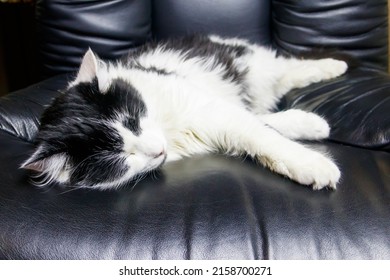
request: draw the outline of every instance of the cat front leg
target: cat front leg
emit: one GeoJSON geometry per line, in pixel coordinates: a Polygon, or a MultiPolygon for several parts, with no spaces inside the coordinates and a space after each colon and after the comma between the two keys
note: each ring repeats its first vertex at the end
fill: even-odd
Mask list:
{"type": "Polygon", "coordinates": [[[256,128],[256,132],[251,135],[247,135],[247,140],[242,142],[244,151],[253,157],[266,167],[275,172],[285,176],[301,184],[312,186],[313,190],[318,190],[327,187],[335,190],[341,174],[336,164],[332,161],[330,157],[323,154],[317,151],[312,150],[281,135],[271,128],[260,125],[256,128]]]}
{"type": "Polygon", "coordinates": [[[313,189],[318,190],[327,187],[335,189],[341,175],[339,170],[335,163],[327,156],[317,151],[308,148],[285,137],[273,129],[262,123],[255,116],[244,110],[230,108],[224,115],[219,112],[213,114],[209,113],[208,118],[203,121],[201,132],[197,134],[202,136],[202,142],[212,146],[217,150],[221,150],[231,155],[248,155],[254,158],[259,162],[273,171],[301,184],[312,186],[313,189]]]}
{"type": "Polygon", "coordinates": [[[261,163],[275,172],[285,176],[301,184],[311,186],[315,190],[319,190],[325,187],[335,189],[340,178],[341,174],[337,166],[329,157],[324,155],[319,152],[309,149],[295,142],[296,145],[289,144],[276,151],[272,148],[268,150],[263,148],[262,154],[256,155],[256,159],[261,163]]]}

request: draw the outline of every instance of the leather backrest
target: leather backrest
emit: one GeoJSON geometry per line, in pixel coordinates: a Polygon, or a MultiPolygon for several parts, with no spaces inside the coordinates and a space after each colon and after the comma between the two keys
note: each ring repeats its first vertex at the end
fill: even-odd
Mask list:
{"type": "Polygon", "coordinates": [[[313,48],[333,49],[334,48],[359,59],[366,65],[372,68],[387,70],[388,63],[387,0],[291,0],[272,0],[272,12],[273,40],[276,48],[281,49],[289,53],[298,53],[310,50],[313,48]]]}
{"type": "Polygon", "coordinates": [[[153,31],[156,38],[159,39],[196,33],[218,34],[223,36],[238,37],[244,38],[256,43],[267,45],[271,44],[270,29],[270,0],[265,0],[261,1],[257,0],[212,0],[214,1],[206,0],[187,1],[179,0],[153,0],[153,31]]]}
{"type": "Polygon", "coordinates": [[[96,0],[92,1],[76,0],[38,0],[36,12],[38,26],[43,78],[71,71],[76,69],[84,52],[90,47],[103,58],[113,59],[122,56],[130,49],[138,46],[153,37],[159,39],[171,36],[178,36],[193,33],[213,33],[228,36],[239,36],[260,44],[270,44],[270,0],[259,1],[255,0],[215,0],[211,1],[205,0],[190,1],[174,0],[124,0],[110,1],[96,0]]]}
{"type": "Polygon", "coordinates": [[[140,45],[151,38],[151,0],[123,0],[113,1],[91,0],[38,0],[36,4],[36,15],[39,40],[39,49],[41,53],[42,69],[42,76],[45,77],[76,70],[85,51],[90,47],[103,58],[113,59],[125,54],[130,49],[140,45]]]}
{"type": "Polygon", "coordinates": [[[313,48],[337,48],[361,59],[370,67],[383,70],[387,69],[387,0],[246,0],[193,0],[189,1],[177,0],[117,0],[113,1],[93,0],[38,0],[36,14],[39,36],[43,77],[76,70],[84,52],[90,47],[102,57],[108,59],[114,59],[123,55],[130,49],[136,47],[153,38],[159,39],[193,33],[212,33],[227,36],[239,36],[264,45],[272,45],[279,50],[296,53],[313,48]]]}

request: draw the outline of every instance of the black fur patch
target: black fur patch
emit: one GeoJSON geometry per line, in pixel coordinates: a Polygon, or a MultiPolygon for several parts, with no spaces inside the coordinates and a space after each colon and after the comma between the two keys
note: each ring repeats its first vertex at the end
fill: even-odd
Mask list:
{"type": "MultiPolygon", "coordinates": [[[[235,46],[222,44],[211,41],[207,36],[199,35],[193,35],[191,36],[169,39],[163,42],[150,42],[138,49],[130,53],[124,60],[127,61],[136,61],[138,57],[145,53],[152,51],[158,47],[162,47],[166,50],[172,50],[179,51],[185,58],[189,59],[198,57],[199,58],[212,59],[216,61],[214,67],[223,67],[225,71],[224,72],[223,78],[239,84],[242,82],[246,73],[245,71],[240,71],[234,64],[235,59],[244,55],[249,51],[245,46],[235,46]]],[[[147,71],[156,71],[162,74],[172,74],[152,67],[147,71]]]]}
{"type": "Polygon", "coordinates": [[[132,68],[138,69],[142,71],[156,73],[160,75],[170,75],[174,73],[168,72],[164,69],[160,69],[156,67],[152,66],[153,67],[145,67],[141,65],[137,62],[135,62],[129,66],[132,68]]]}
{"type": "Polygon", "coordinates": [[[119,156],[123,147],[123,141],[118,133],[109,123],[115,121],[120,115],[125,117],[122,121],[124,125],[136,135],[141,134],[140,118],[146,115],[147,111],[146,106],[138,92],[122,79],[113,80],[106,93],[99,92],[98,82],[96,78],[90,83],[81,83],[71,88],[55,99],[51,106],[45,111],[41,119],[41,128],[36,139],[37,144],[44,143],[45,150],[41,152],[43,158],[58,153],[65,153],[69,160],[68,164],[72,170],[70,180],[71,185],[91,185],[121,177],[127,171],[127,167],[122,163],[124,159],[119,156]]]}

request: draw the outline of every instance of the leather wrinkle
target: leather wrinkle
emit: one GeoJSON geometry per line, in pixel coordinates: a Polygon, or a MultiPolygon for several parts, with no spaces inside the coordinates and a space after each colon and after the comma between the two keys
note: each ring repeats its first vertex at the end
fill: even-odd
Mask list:
{"type": "Polygon", "coordinates": [[[243,204],[245,208],[245,212],[247,215],[247,220],[249,229],[250,241],[252,252],[253,259],[257,260],[260,259],[265,259],[265,260],[270,258],[269,249],[268,234],[266,225],[263,218],[258,219],[258,214],[254,205],[254,198],[250,194],[247,184],[245,183],[243,179],[239,179],[240,187],[242,196],[243,204]],[[261,247],[261,251],[260,249],[258,243],[261,247]]]}
{"type": "Polygon", "coordinates": [[[293,52],[298,49],[307,48],[319,43],[325,45],[331,45],[339,46],[347,52],[365,60],[367,64],[378,69],[387,70],[387,0],[368,1],[358,0],[349,0],[337,1],[333,0],[325,1],[300,1],[300,6],[291,0],[285,1],[272,1],[273,5],[273,17],[274,39],[275,45],[288,51],[293,52]]]}

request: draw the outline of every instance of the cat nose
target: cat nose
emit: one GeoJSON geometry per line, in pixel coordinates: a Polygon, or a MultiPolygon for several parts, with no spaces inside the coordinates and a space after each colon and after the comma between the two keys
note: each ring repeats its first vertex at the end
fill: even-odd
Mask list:
{"type": "Polygon", "coordinates": [[[142,148],[144,155],[145,155],[150,158],[158,158],[166,154],[166,149],[165,145],[157,144],[158,143],[154,143],[146,146],[146,145],[142,148]]]}
{"type": "Polygon", "coordinates": [[[166,154],[167,152],[167,146],[165,138],[160,134],[156,132],[145,130],[147,131],[143,131],[141,135],[137,144],[137,149],[145,155],[150,158],[158,158],[166,154]]]}
{"type": "Polygon", "coordinates": [[[153,155],[151,156],[154,158],[158,158],[164,155],[165,155],[166,152],[165,149],[162,149],[160,152],[156,153],[153,155]]]}

